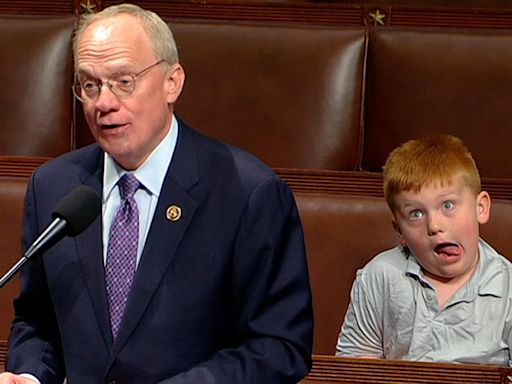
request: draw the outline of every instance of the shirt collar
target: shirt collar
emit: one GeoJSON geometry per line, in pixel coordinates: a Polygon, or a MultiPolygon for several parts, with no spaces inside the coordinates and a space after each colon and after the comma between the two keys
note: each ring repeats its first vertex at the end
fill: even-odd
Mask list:
{"type": "MultiPolygon", "coordinates": [[[[141,183],[147,191],[158,198],[162,187],[166,172],[172,158],[177,141],[178,133],[178,125],[177,120],[173,114],[170,130],[159,144],[148,157],[140,167],[136,169],[133,173],[141,183]]],[[[103,201],[105,202],[113,191],[119,179],[128,172],[117,164],[113,158],[105,151],[104,156],[103,191],[103,201]]]]}
{"type": "Polygon", "coordinates": [[[502,256],[497,253],[488,243],[481,239],[479,243],[480,261],[479,271],[480,275],[479,277],[480,283],[474,290],[478,289],[478,295],[492,295],[498,297],[502,297],[504,293],[504,265],[491,259],[500,259],[502,256]]]}
{"type": "MultiPolygon", "coordinates": [[[[503,296],[503,265],[495,260],[501,256],[488,244],[480,238],[478,247],[479,251],[479,259],[477,268],[474,274],[468,282],[456,293],[457,301],[473,301],[477,294],[481,296],[488,295],[499,297],[503,296]]],[[[414,276],[430,286],[432,285],[422,276],[424,275],[420,266],[410,251],[402,250],[407,259],[406,274],[414,276]]]]}

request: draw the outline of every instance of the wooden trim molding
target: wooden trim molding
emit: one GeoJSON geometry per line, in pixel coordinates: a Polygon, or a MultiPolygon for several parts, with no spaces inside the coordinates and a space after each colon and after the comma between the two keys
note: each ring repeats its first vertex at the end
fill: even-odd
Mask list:
{"type": "MultiPolygon", "coordinates": [[[[309,169],[281,168],[274,168],[275,172],[288,183],[293,190],[299,192],[313,192],[360,196],[366,196],[383,197],[382,186],[382,174],[362,171],[344,171],[309,169]]],[[[36,168],[40,166],[51,158],[43,157],[0,156],[0,177],[17,177],[28,178],[36,168]]],[[[482,188],[489,192],[493,199],[499,199],[512,200],[512,179],[482,178],[482,188]]]]}
{"type": "MultiPolygon", "coordinates": [[[[160,0],[132,1],[157,12],[163,17],[169,19],[183,19],[229,21],[258,21],[332,26],[337,25],[350,25],[374,27],[399,26],[473,27],[484,28],[501,28],[506,29],[512,27],[512,8],[486,8],[482,6],[463,6],[457,7],[417,5],[412,0],[406,4],[394,5],[391,1],[376,5],[369,2],[359,2],[312,1],[294,1],[208,0],[203,1],[185,0],[170,1],[160,0]]],[[[118,3],[118,0],[103,0],[103,7],[118,3]]]]}
{"type": "Polygon", "coordinates": [[[29,177],[35,169],[50,159],[51,158],[45,157],[33,157],[11,156],[0,156],[0,177],[29,177]]]}
{"type": "MultiPolygon", "coordinates": [[[[236,22],[253,21],[332,26],[347,25],[375,27],[400,26],[473,27],[498,29],[512,29],[512,7],[503,1],[500,6],[491,7],[473,2],[457,2],[462,6],[441,6],[433,0],[429,6],[427,1],[417,2],[413,0],[397,1],[356,2],[279,0],[275,1],[239,0],[205,0],[201,1],[191,0],[134,0],[133,2],[158,13],[166,19],[188,19],[208,21],[223,21],[236,22]]],[[[119,0],[75,0],[63,1],[41,0],[0,0],[0,14],[52,16],[73,14],[78,16],[82,14],[96,12],[110,5],[119,4],[119,0]]]]}
{"type": "MultiPolygon", "coordinates": [[[[364,8],[357,4],[330,3],[293,2],[279,1],[275,2],[257,1],[251,1],[209,0],[200,2],[184,0],[173,1],[151,0],[131,1],[139,5],[157,12],[163,17],[169,19],[185,19],[240,22],[247,21],[278,22],[301,24],[340,25],[364,25],[364,8]]],[[[104,7],[118,3],[117,0],[103,0],[104,7]]]]}
{"type": "Polygon", "coordinates": [[[0,14],[17,15],[26,15],[49,16],[60,16],[73,14],[73,1],[37,0],[0,0],[0,14]]]}
{"type": "MultiPolygon", "coordinates": [[[[302,380],[300,384],[356,383],[363,384],[439,384],[443,383],[486,384],[512,384],[512,368],[499,366],[440,363],[382,360],[377,360],[346,358],[324,355],[313,355],[313,366],[306,378],[302,380]]],[[[0,340],[0,372],[5,370],[5,366],[7,351],[7,340],[0,340]]]]}
{"type": "Polygon", "coordinates": [[[385,384],[399,384],[403,383],[412,384],[470,383],[479,384],[489,383],[500,384],[512,384],[512,368],[500,366],[441,363],[365,359],[343,358],[325,355],[314,355],[312,369],[309,374],[300,384],[336,383],[385,384]]]}
{"type": "MultiPolygon", "coordinates": [[[[352,195],[383,197],[382,184],[382,174],[362,171],[346,171],[326,170],[304,169],[282,168],[275,168],[276,173],[287,182],[294,191],[307,192],[315,192],[352,195]]],[[[482,188],[488,192],[493,199],[499,199],[512,200],[512,179],[482,178],[482,188]]]]}
{"type": "Polygon", "coordinates": [[[7,352],[7,340],[0,340],[0,372],[4,371],[5,369],[6,358],[7,352]]]}

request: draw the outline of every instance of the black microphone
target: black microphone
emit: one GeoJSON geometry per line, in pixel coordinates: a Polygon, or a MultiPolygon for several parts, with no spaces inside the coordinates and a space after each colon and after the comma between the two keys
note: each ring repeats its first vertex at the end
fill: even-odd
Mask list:
{"type": "Polygon", "coordinates": [[[48,226],[27,249],[20,260],[0,279],[0,288],[7,283],[22,266],[32,257],[40,254],[47,250],[66,236],[74,237],[82,232],[94,221],[101,211],[101,199],[93,188],[86,186],[80,186],[72,191],[59,202],[52,214],[52,221],[48,226]]]}

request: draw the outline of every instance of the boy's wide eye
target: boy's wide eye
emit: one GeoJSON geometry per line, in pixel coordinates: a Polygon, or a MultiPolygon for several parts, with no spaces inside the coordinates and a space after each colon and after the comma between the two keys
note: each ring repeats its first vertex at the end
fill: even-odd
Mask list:
{"type": "Polygon", "coordinates": [[[417,220],[423,217],[423,212],[419,210],[414,210],[409,213],[409,219],[413,220],[417,220]]]}
{"type": "Polygon", "coordinates": [[[447,201],[443,203],[443,209],[448,210],[452,210],[454,208],[455,204],[451,201],[447,201]]]}

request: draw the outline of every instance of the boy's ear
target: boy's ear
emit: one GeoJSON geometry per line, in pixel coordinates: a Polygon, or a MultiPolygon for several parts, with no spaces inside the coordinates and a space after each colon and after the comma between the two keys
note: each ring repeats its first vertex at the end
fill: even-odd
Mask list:
{"type": "Polygon", "coordinates": [[[490,217],[491,201],[489,194],[485,191],[481,191],[477,196],[476,203],[477,215],[477,219],[480,224],[484,224],[488,222],[490,217]]]}
{"type": "Polygon", "coordinates": [[[399,238],[400,245],[405,246],[403,247],[407,246],[407,244],[400,228],[394,216],[392,216],[391,222],[392,220],[392,225],[399,238]]]}

